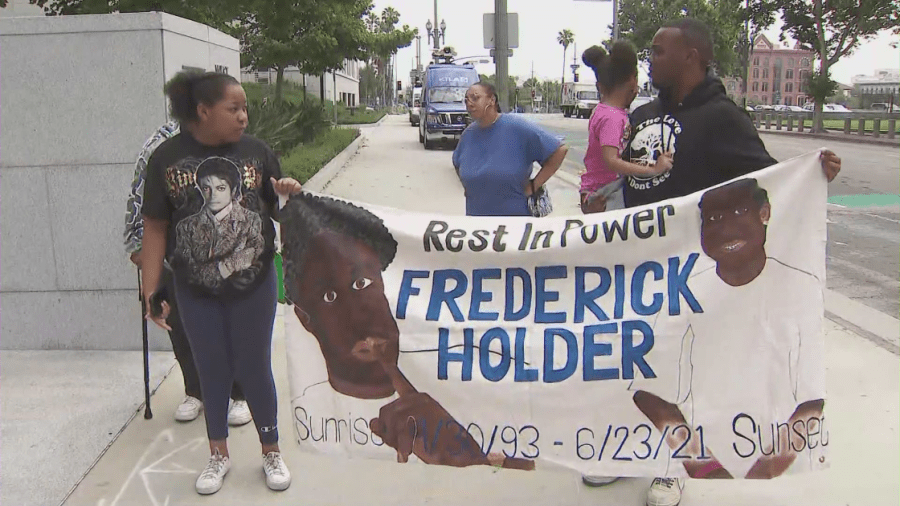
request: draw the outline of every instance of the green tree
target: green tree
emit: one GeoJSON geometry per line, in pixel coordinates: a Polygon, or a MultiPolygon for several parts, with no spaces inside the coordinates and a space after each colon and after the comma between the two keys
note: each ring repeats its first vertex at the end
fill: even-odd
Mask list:
{"type": "Polygon", "coordinates": [[[651,42],[656,32],[667,22],[686,17],[693,17],[705,23],[710,30],[714,46],[714,59],[713,64],[719,75],[732,75],[736,61],[735,49],[744,24],[741,17],[743,0],[621,0],[619,15],[620,38],[630,41],[639,52],[639,58],[645,62],[649,60],[651,42]]]}
{"type": "Polygon", "coordinates": [[[383,79],[384,84],[382,92],[383,103],[388,103],[388,97],[393,93],[394,86],[393,79],[393,72],[390,63],[399,49],[404,47],[408,47],[419,31],[404,24],[400,29],[396,28],[401,16],[393,7],[386,7],[380,15],[372,13],[367,17],[366,24],[369,30],[368,55],[368,63],[378,69],[378,73],[383,79]]]}
{"type": "MultiPolygon", "coordinates": [[[[811,0],[781,0],[782,4],[784,34],[789,34],[805,48],[816,52],[819,61],[817,93],[829,89],[826,85],[830,78],[830,68],[843,57],[853,52],[860,43],[875,37],[882,30],[891,29],[896,32],[900,23],[900,0],[811,0]]],[[[824,132],[823,117],[822,113],[824,100],[829,94],[825,94],[821,99],[814,97],[814,130],[820,132],[824,132]]]]}
{"type": "Polygon", "coordinates": [[[384,80],[379,77],[376,68],[370,64],[360,68],[360,94],[362,103],[367,104],[374,102],[374,98],[383,96],[384,80]]]}
{"type": "MultiPolygon", "coordinates": [[[[557,40],[558,43],[563,46],[564,52],[563,56],[562,75],[562,81],[560,82],[565,82],[566,56],[568,46],[574,42],[574,34],[570,29],[564,29],[558,33],[557,40]]],[[[562,88],[560,88],[560,104],[562,100],[562,88]]]]}
{"type": "MultiPolygon", "coordinates": [[[[245,5],[236,22],[226,30],[240,39],[242,48],[241,66],[256,69],[274,69],[277,73],[275,99],[281,101],[284,71],[288,66],[297,66],[302,74],[318,75],[324,84],[324,74],[341,68],[345,60],[356,60],[365,58],[368,38],[363,17],[371,11],[371,4],[366,0],[245,0],[245,5]]],[[[325,102],[324,85],[321,88],[321,99],[325,102]]]]}

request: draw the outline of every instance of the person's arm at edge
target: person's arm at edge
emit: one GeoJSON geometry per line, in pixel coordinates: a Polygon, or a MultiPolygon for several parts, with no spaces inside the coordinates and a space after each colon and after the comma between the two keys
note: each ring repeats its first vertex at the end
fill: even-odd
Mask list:
{"type": "MultiPolygon", "coordinates": [[[[545,184],[558,170],[565,159],[568,151],[568,146],[564,144],[560,144],[560,146],[541,164],[542,168],[533,179],[535,188],[539,188],[545,184]]],[[[531,189],[530,187],[526,190],[526,194],[530,194],[531,189]]]]}

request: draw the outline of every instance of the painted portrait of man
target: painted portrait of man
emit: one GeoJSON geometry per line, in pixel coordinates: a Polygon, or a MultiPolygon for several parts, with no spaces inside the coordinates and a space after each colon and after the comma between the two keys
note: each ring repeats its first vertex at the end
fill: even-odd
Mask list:
{"type": "Polygon", "coordinates": [[[397,453],[398,462],[406,462],[412,454],[425,463],[451,466],[490,465],[531,469],[534,461],[485,455],[466,429],[430,395],[415,388],[400,369],[398,362],[401,340],[400,333],[386,294],[382,273],[394,260],[399,246],[380,218],[363,208],[340,200],[304,193],[291,198],[281,212],[286,295],[299,322],[318,342],[327,373],[327,382],[337,394],[361,400],[378,401],[380,408],[370,414],[369,429],[397,453]]]}
{"type": "Polygon", "coordinates": [[[681,353],[657,379],[636,381],[632,385],[634,403],[661,432],[669,428],[668,444],[693,458],[680,460],[689,475],[698,478],[770,478],[783,474],[802,453],[812,458],[810,441],[798,439],[800,433],[819,433],[823,419],[824,393],[824,370],[819,360],[823,355],[820,346],[821,319],[796,310],[798,303],[822,297],[821,282],[813,275],[784,263],[766,253],[766,231],[773,212],[767,191],[759,186],[757,179],[744,178],[707,191],[700,200],[700,241],[702,250],[716,265],[691,276],[691,287],[703,287],[697,292],[715,294],[715,300],[703,301],[704,312],[688,315],[687,328],[681,336],[681,353]],[[720,380],[731,377],[746,378],[741,384],[727,385],[720,380]],[[712,419],[733,418],[733,424],[710,425],[712,419]],[[685,424],[692,429],[672,434],[671,428],[685,424]]]}

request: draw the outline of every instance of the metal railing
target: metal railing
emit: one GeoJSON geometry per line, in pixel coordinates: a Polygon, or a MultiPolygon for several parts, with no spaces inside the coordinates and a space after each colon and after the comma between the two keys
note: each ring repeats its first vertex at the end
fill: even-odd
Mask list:
{"type": "MultiPolygon", "coordinates": [[[[840,131],[840,128],[834,128],[835,122],[840,122],[844,134],[850,135],[854,134],[874,138],[885,137],[892,140],[898,136],[897,125],[900,118],[900,113],[856,112],[823,112],[826,130],[840,131]],[[882,127],[886,124],[888,132],[882,132],[882,127]]],[[[800,132],[811,131],[813,126],[813,112],[808,112],[767,111],[748,111],[757,129],[774,130],[779,131],[783,130],[800,132]]]]}

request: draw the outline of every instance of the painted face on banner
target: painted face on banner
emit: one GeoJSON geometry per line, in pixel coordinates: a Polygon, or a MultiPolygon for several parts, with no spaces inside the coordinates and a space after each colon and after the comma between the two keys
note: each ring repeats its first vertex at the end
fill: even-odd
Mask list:
{"type": "Polygon", "coordinates": [[[365,243],[343,234],[327,231],[318,234],[312,238],[307,254],[307,260],[297,281],[299,300],[295,300],[295,311],[306,329],[316,337],[326,362],[330,383],[338,392],[358,398],[371,399],[388,397],[395,392],[381,361],[396,365],[399,354],[399,330],[385,295],[380,260],[377,253],[365,243]]]}
{"type": "Polygon", "coordinates": [[[701,201],[701,243],[703,251],[721,267],[733,266],[739,268],[755,260],[760,256],[765,257],[766,226],[770,215],[770,207],[769,203],[759,204],[753,197],[755,186],[749,181],[743,180],[706,192],[701,201]]]}

